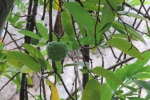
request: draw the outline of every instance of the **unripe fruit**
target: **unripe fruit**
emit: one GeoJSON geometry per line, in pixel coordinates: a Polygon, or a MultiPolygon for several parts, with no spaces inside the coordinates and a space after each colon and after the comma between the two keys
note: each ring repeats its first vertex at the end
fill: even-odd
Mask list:
{"type": "Polygon", "coordinates": [[[50,60],[51,59],[53,61],[59,61],[63,60],[66,56],[68,52],[68,49],[66,44],[62,42],[48,42],[46,47],[47,53],[47,54],[50,60]]]}

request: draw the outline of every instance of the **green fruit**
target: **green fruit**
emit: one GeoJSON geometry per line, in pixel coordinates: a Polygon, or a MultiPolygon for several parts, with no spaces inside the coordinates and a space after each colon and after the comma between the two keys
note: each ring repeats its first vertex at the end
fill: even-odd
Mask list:
{"type": "Polygon", "coordinates": [[[61,42],[48,42],[46,47],[47,53],[47,54],[50,60],[51,59],[53,61],[59,61],[63,60],[66,56],[68,52],[68,49],[66,44],[61,42]]]}

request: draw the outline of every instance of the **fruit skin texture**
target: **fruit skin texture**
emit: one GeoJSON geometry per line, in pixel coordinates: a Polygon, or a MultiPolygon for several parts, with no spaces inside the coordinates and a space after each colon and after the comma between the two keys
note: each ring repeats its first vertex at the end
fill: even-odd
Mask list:
{"type": "Polygon", "coordinates": [[[48,42],[46,47],[47,53],[47,54],[50,60],[51,59],[53,61],[62,61],[66,56],[68,52],[68,49],[66,44],[62,42],[48,42]]]}

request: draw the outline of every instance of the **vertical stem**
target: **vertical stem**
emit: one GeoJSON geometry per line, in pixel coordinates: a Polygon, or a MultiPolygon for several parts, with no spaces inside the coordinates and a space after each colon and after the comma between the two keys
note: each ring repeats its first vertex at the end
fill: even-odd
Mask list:
{"type": "MultiPolygon", "coordinates": [[[[85,62],[89,62],[89,49],[87,48],[83,48],[83,59],[85,62]]],[[[89,74],[87,73],[85,74],[83,74],[83,80],[82,78],[83,84],[83,88],[85,88],[86,84],[87,83],[89,78],[89,74]]],[[[89,47],[89,45],[84,45],[84,47],[89,47]]],[[[87,69],[87,67],[83,67],[83,69],[87,69]]]]}
{"type": "MultiPolygon", "coordinates": [[[[27,19],[28,22],[26,26],[26,30],[28,30],[33,31],[35,26],[35,18],[37,13],[38,1],[39,0],[34,0],[33,10],[32,8],[32,4],[33,0],[29,0],[28,15],[32,15],[31,16],[28,16],[27,19]],[[31,13],[32,11],[32,14],[31,13]]],[[[20,100],[24,100],[24,99],[28,100],[27,85],[26,73],[23,73],[22,76],[21,87],[20,96],[20,100]]],[[[25,43],[26,43],[30,44],[31,38],[27,36],[25,36],[25,43]]],[[[29,53],[27,51],[24,52],[29,53]]]]}
{"type": "MultiPolygon", "coordinates": [[[[86,48],[81,49],[83,50],[83,58],[84,62],[89,62],[89,50],[90,49],[86,48]]],[[[82,78],[83,84],[83,88],[85,88],[86,84],[87,83],[89,78],[89,74],[87,73],[85,74],[83,74],[83,80],[82,78]]],[[[74,0],[76,1],[83,7],[84,7],[81,1],[79,0],[74,0]]],[[[84,47],[89,47],[89,45],[84,45],[84,47]]],[[[87,69],[86,65],[85,67],[84,65],[83,69],[87,69]]]]}
{"type": "Polygon", "coordinates": [[[21,87],[20,92],[20,100],[24,100],[26,96],[25,89],[24,91],[26,84],[26,74],[24,72],[22,75],[21,87]]]}
{"type": "Polygon", "coordinates": [[[53,0],[49,0],[49,41],[51,42],[53,38],[52,35],[53,30],[51,29],[53,29],[52,26],[52,6],[53,0]]]}

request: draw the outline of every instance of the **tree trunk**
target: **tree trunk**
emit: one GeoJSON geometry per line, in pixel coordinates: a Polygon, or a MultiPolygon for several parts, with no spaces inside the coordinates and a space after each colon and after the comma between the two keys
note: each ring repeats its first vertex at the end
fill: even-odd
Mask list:
{"type": "Polygon", "coordinates": [[[5,24],[5,23],[10,10],[14,2],[14,0],[0,0],[0,38],[5,24]]]}

